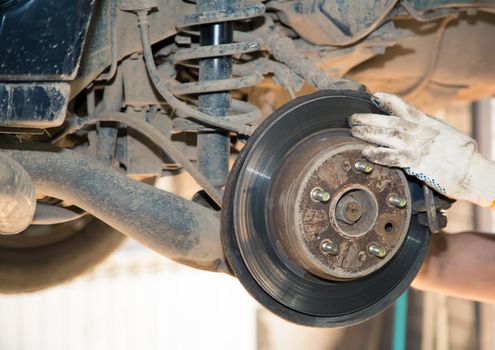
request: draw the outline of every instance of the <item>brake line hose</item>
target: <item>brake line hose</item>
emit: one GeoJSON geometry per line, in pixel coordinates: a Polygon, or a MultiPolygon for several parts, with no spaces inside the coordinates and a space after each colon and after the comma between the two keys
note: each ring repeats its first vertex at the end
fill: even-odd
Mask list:
{"type": "MultiPolygon", "coordinates": [[[[198,121],[214,127],[236,132],[245,135],[250,135],[254,129],[250,126],[241,124],[228,119],[230,117],[217,118],[202,112],[182,102],[172,94],[166,84],[161,79],[155,64],[151,47],[149,36],[148,10],[137,11],[138,22],[143,50],[143,55],[148,73],[154,86],[160,94],[167,102],[170,106],[185,115],[198,121]]],[[[245,115],[237,115],[235,119],[242,119],[245,117],[251,118],[251,112],[246,112],[245,115]]]]}
{"type": "Polygon", "coordinates": [[[153,142],[178,163],[182,166],[205,191],[219,207],[222,207],[222,195],[190,161],[182,152],[175,147],[172,141],[161,132],[150,124],[143,120],[132,118],[124,113],[118,112],[102,112],[93,116],[89,116],[85,118],[75,117],[73,120],[73,125],[69,126],[64,132],[52,142],[56,143],[67,135],[81,129],[86,126],[96,124],[101,121],[122,123],[134,129],[153,142]]]}

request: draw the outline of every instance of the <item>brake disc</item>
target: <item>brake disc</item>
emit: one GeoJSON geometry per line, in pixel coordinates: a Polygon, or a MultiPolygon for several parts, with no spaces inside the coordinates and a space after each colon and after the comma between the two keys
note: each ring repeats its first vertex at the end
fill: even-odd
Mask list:
{"type": "Polygon", "coordinates": [[[362,93],[343,91],[321,91],[314,94],[295,99],[275,112],[261,124],[250,138],[236,160],[225,191],[222,225],[222,240],[227,258],[233,272],[252,296],[271,311],[292,322],[313,326],[341,326],[362,321],[385,309],[409,286],[425,257],[429,240],[429,233],[425,227],[420,225],[412,209],[413,200],[408,181],[401,170],[368,164],[361,154],[364,143],[352,137],[347,125],[347,117],[354,113],[380,113],[369,101],[369,96],[362,93]]]}

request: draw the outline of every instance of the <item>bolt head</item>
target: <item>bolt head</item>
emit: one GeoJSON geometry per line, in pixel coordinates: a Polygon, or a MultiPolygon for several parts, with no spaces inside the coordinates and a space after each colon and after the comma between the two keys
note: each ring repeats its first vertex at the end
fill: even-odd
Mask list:
{"type": "Polygon", "coordinates": [[[350,221],[354,222],[358,221],[361,217],[363,213],[362,206],[358,203],[353,201],[348,203],[347,203],[344,209],[343,213],[346,219],[350,221]]]}
{"type": "Polygon", "coordinates": [[[356,170],[361,172],[367,174],[371,173],[374,169],[374,168],[373,164],[365,162],[359,161],[354,164],[354,167],[356,170]]]}
{"type": "Polygon", "coordinates": [[[338,246],[333,243],[327,240],[324,240],[320,245],[321,250],[326,253],[330,254],[335,255],[338,253],[338,246]]]}
{"type": "Polygon", "coordinates": [[[380,258],[384,258],[385,257],[387,253],[386,249],[382,246],[377,244],[371,244],[368,248],[368,252],[373,255],[380,258]]]}
{"type": "Polygon", "coordinates": [[[396,195],[390,195],[388,198],[388,203],[393,206],[400,208],[402,208],[406,207],[407,203],[407,199],[396,195]]]}
{"type": "Polygon", "coordinates": [[[330,195],[329,193],[325,191],[320,188],[314,188],[311,192],[311,198],[316,201],[321,202],[327,202],[329,201],[331,196],[330,195]]]}
{"type": "Polygon", "coordinates": [[[344,195],[338,202],[335,209],[335,215],[336,219],[340,221],[349,225],[353,225],[360,220],[363,214],[363,210],[362,205],[359,200],[355,199],[352,195],[344,195]]]}

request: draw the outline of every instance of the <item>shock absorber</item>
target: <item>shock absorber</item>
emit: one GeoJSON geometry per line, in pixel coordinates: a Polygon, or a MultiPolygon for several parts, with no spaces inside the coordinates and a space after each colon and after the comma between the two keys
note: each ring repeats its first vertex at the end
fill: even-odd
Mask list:
{"type": "MultiPolygon", "coordinates": [[[[229,133],[225,131],[199,131],[197,138],[197,157],[199,169],[215,187],[221,187],[225,184],[228,172],[228,164],[230,144],[229,133]]],[[[199,81],[211,81],[231,78],[233,61],[232,56],[222,56],[202,59],[199,62],[199,81]]],[[[220,118],[229,115],[231,111],[231,95],[229,91],[221,91],[198,95],[198,107],[200,111],[220,118]]],[[[233,22],[210,23],[200,25],[200,46],[211,46],[233,43],[233,22]]],[[[240,0],[197,0],[196,7],[198,12],[203,12],[211,10],[225,10],[237,8],[240,0]]]]}
{"type": "Polygon", "coordinates": [[[148,3],[140,4],[132,2],[124,6],[120,6],[122,10],[134,12],[137,16],[144,58],[148,74],[156,90],[176,112],[179,117],[174,120],[174,130],[196,130],[200,134],[199,161],[202,172],[197,172],[195,167],[191,174],[199,183],[203,183],[203,188],[217,204],[221,205],[221,200],[217,190],[223,186],[228,168],[229,147],[227,131],[234,131],[240,134],[250,135],[253,129],[250,124],[261,115],[259,109],[249,103],[238,100],[231,100],[229,90],[239,89],[257,84],[263,77],[262,72],[255,71],[232,78],[232,55],[256,51],[262,46],[260,41],[253,41],[233,43],[232,27],[227,30],[223,23],[252,18],[263,15],[265,8],[263,4],[257,3],[237,8],[226,2],[221,9],[214,9],[219,4],[224,4],[218,0],[213,0],[197,7],[209,9],[186,16],[176,24],[177,28],[191,33],[190,27],[200,26],[201,37],[200,46],[181,50],[175,53],[175,62],[187,65],[184,61],[198,60],[205,63],[200,64],[200,82],[180,83],[176,80],[161,77],[155,64],[150,39],[148,14],[155,5],[152,0],[148,3]],[[189,95],[192,94],[201,95],[200,110],[178,99],[176,95],[189,95]],[[181,127],[176,120],[188,121],[181,127]],[[223,57],[227,57],[227,61],[222,60],[223,57]]]}
{"type": "MultiPolygon", "coordinates": [[[[248,124],[258,112],[256,108],[240,101],[232,101],[230,90],[237,89],[254,85],[262,79],[262,74],[255,72],[247,76],[232,78],[233,64],[233,55],[261,50],[261,42],[246,42],[234,43],[233,37],[235,21],[256,17],[263,14],[265,7],[261,4],[254,4],[242,7],[239,0],[197,0],[196,7],[197,13],[185,17],[177,26],[182,29],[199,25],[199,47],[194,47],[178,51],[175,56],[176,62],[192,60],[198,60],[199,70],[199,82],[188,83],[177,85],[171,90],[175,95],[190,94],[198,94],[198,110],[216,118],[230,122],[236,122],[240,125],[248,124]]],[[[198,135],[197,153],[199,169],[215,187],[220,188],[224,185],[227,178],[230,142],[228,132],[219,128],[197,127],[198,135]]]]}

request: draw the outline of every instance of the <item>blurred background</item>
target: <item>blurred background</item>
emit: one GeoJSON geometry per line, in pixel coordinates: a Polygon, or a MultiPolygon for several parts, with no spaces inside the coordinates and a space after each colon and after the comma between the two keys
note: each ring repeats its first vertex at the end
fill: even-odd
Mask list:
{"type": "MultiPolygon", "coordinates": [[[[127,239],[120,249],[94,270],[68,283],[38,292],[0,296],[0,350],[40,350],[161,349],[236,349],[240,350],[353,349],[478,349],[482,350],[495,349],[495,310],[493,306],[431,293],[424,293],[413,290],[401,298],[400,306],[392,307],[367,322],[351,327],[338,329],[316,329],[293,325],[273,315],[259,306],[247,293],[237,280],[227,275],[198,271],[171,262],[127,239]]],[[[484,100],[474,104],[455,102],[435,115],[447,120],[456,127],[476,137],[481,153],[495,160],[495,100],[484,100]]],[[[456,203],[448,213],[449,223],[445,231],[452,234],[475,229],[485,232],[495,232],[493,212],[481,210],[465,203],[456,203]]],[[[166,177],[159,180],[158,186],[190,198],[199,188],[185,173],[175,177],[166,177]]],[[[266,115],[289,98],[283,91],[259,88],[252,96],[266,115]]]]}

